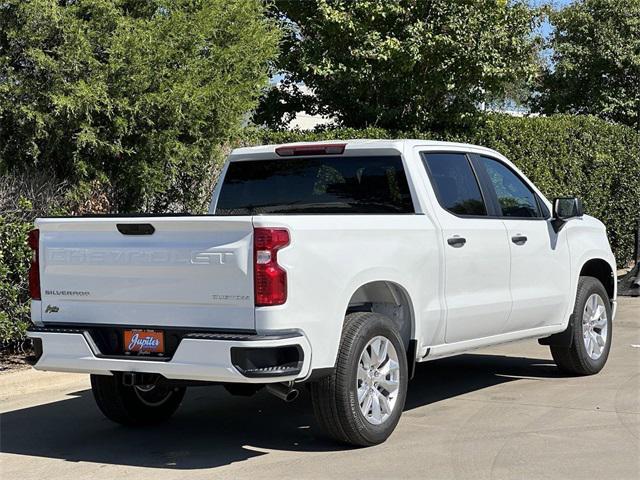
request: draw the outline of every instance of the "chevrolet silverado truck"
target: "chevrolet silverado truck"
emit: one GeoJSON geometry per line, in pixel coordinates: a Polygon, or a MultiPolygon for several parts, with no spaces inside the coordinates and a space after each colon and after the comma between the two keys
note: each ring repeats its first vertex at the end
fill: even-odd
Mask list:
{"type": "Polygon", "coordinates": [[[575,375],[595,374],[603,368],[610,350],[616,303],[615,261],[602,222],[584,214],[579,198],[557,198],[551,203],[522,172],[498,152],[477,146],[417,140],[355,140],[239,148],[230,153],[213,193],[208,216],[115,216],[37,219],[27,241],[34,251],[29,277],[33,325],[28,334],[35,346],[35,369],[90,374],[94,398],[105,417],[125,425],[142,425],[166,420],[176,411],[188,387],[204,384],[222,384],[231,394],[251,394],[262,388],[283,399],[292,400],[303,383],[309,390],[319,426],[336,440],[362,447],[384,442],[399,422],[415,364],[505,342],[532,338],[549,347],[559,369],[575,375]]]}

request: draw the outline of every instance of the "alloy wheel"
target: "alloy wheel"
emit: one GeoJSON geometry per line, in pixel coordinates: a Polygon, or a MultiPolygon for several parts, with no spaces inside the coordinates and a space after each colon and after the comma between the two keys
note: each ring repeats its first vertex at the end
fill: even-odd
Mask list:
{"type": "Polygon", "coordinates": [[[359,358],[356,385],[357,396],[361,412],[368,422],[375,425],[380,425],[388,419],[393,411],[398,397],[400,385],[400,367],[396,350],[391,341],[383,336],[376,336],[369,341],[364,348],[359,358]]]}
{"type": "Polygon", "coordinates": [[[597,360],[602,354],[605,348],[608,336],[608,324],[607,311],[602,297],[598,293],[593,293],[587,300],[583,311],[582,322],[583,339],[586,351],[589,356],[592,360],[597,360]]]}

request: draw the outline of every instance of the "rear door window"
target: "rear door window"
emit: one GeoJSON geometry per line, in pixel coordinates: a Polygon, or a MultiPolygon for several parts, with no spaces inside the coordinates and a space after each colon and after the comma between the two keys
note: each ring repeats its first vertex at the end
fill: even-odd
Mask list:
{"type": "Polygon", "coordinates": [[[467,157],[464,153],[424,153],[423,159],[440,205],[448,211],[457,215],[472,216],[487,216],[487,211],[478,182],[467,157]]]}
{"type": "Polygon", "coordinates": [[[242,161],[230,162],[225,176],[216,208],[216,215],[293,214],[406,214],[415,212],[401,157],[397,156],[325,157],[242,161]]]}

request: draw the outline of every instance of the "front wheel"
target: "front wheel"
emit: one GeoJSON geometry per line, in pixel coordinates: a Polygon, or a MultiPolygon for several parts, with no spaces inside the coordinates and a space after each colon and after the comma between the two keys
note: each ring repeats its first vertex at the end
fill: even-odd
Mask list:
{"type": "Polygon", "coordinates": [[[130,426],[148,425],[162,422],[172,416],[180,405],[185,393],[186,388],[165,386],[161,384],[137,386],[128,386],[123,384],[121,375],[117,373],[111,376],[97,375],[91,375],[91,384],[94,397],[98,407],[107,418],[117,423],[130,426]]]}
{"type": "Polygon", "coordinates": [[[368,446],[381,443],[387,439],[396,427],[404,407],[408,381],[407,358],[401,337],[389,318],[375,313],[359,312],[346,316],[336,366],[334,373],[311,384],[311,394],[316,417],[323,430],[333,439],[356,446],[368,446]]]}
{"type": "Polygon", "coordinates": [[[611,306],[607,292],[601,282],[592,277],[580,277],[573,314],[572,335],[572,342],[570,347],[558,346],[551,345],[552,357],[561,371],[576,375],[589,375],[597,373],[603,368],[607,360],[611,346],[612,332],[612,319],[611,306]]]}

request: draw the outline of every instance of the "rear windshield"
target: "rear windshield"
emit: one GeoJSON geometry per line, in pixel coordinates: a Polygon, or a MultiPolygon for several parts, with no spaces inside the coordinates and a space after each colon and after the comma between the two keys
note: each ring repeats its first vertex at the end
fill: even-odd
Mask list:
{"type": "Polygon", "coordinates": [[[216,210],[216,215],[289,214],[364,214],[415,213],[405,173],[400,156],[376,156],[372,157],[327,157],[230,162],[224,179],[216,210]]]}

